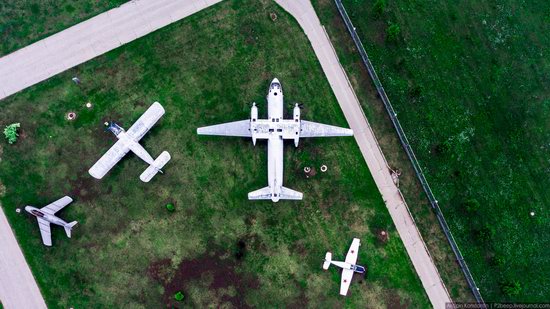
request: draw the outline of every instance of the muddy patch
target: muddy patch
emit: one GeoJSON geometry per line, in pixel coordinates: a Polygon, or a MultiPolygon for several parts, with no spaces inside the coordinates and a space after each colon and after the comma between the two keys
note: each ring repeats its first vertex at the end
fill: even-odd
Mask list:
{"type": "Polygon", "coordinates": [[[216,296],[212,301],[218,301],[217,307],[224,303],[231,303],[234,307],[241,308],[251,308],[246,303],[244,299],[247,291],[251,289],[256,289],[260,286],[257,279],[249,275],[244,275],[236,272],[236,268],[242,259],[245,258],[247,245],[244,241],[239,241],[233,254],[228,257],[219,252],[210,253],[196,259],[182,261],[174,272],[170,259],[161,260],[151,263],[147,270],[148,276],[163,285],[164,289],[163,301],[167,308],[182,308],[191,305],[187,297],[181,302],[175,301],[174,296],[178,291],[182,291],[186,297],[190,294],[190,288],[192,283],[201,285],[201,280],[204,289],[216,296]],[[232,296],[224,292],[231,287],[237,292],[232,296]]]}
{"type": "Polygon", "coordinates": [[[77,179],[73,181],[71,181],[70,185],[72,189],[69,195],[72,197],[76,196],[79,200],[83,201],[87,201],[91,200],[97,196],[99,192],[98,183],[94,181],[92,177],[88,175],[87,171],[83,170],[79,171],[77,179]]]}

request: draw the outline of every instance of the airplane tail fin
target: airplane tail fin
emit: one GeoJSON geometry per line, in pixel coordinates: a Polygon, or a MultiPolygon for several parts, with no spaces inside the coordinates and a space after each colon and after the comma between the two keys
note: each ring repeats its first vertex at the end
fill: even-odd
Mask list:
{"type": "Polygon", "coordinates": [[[327,252],[325,258],[323,265],[323,269],[326,270],[328,269],[331,263],[332,257],[332,256],[331,252],[327,252]]]}
{"type": "Polygon", "coordinates": [[[171,158],[170,154],[166,151],[163,151],[147,169],[140,175],[140,179],[144,182],[149,182],[159,171],[162,173],[161,169],[169,162],[171,158]]]}
{"type": "Polygon", "coordinates": [[[280,199],[295,200],[302,200],[303,196],[304,195],[300,192],[284,187],[282,187],[280,199]]]}
{"type": "Polygon", "coordinates": [[[64,226],[65,231],[67,235],[67,237],[71,238],[71,231],[73,227],[77,224],[77,221],[72,221],[74,222],[70,222],[67,226],[64,226]]]}

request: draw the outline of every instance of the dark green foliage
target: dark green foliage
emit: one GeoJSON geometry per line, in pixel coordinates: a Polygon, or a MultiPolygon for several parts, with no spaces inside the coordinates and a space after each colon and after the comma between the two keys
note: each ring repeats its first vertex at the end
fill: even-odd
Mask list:
{"type": "Polygon", "coordinates": [[[502,292],[506,295],[510,297],[512,297],[520,295],[522,291],[522,288],[520,282],[513,280],[515,281],[504,281],[501,285],[502,292]]]}
{"type": "Polygon", "coordinates": [[[165,206],[167,210],[171,212],[175,211],[175,207],[174,204],[171,203],[167,203],[169,204],[165,204],[167,205],[165,206]]]}
{"type": "Polygon", "coordinates": [[[383,14],[386,7],[386,0],[376,0],[373,6],[373,10],[377,16],[381,16],[383,14]]]}
{"type": "Polygon", "coordinates": [[[468,213],[473,214],[477,213],[480,209],[481,206],[478,200],[474,198],[466,200],[463,204],[464,208],[468,213]]]}
{"type": "Polygon", "coordinates": [[[390,41],[397,41],[401,32],[401,29],[398,24],[390,23],[386,31],[387,35],[387,40],[390,41]]]}
{"type": "Polygon", "coordinates": [[[174,295],[174,299],[177,301],[182,301],[184,298],[184,294],[180,291],[179,291],[174,295]]]}

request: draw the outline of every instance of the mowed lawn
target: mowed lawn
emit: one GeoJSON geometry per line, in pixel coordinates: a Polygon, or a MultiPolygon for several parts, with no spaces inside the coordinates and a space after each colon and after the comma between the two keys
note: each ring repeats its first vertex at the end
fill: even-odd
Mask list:
{"type": "Polygon", "coordinates": [[[416,153],[461,250],[486,301],[544,302],[550,298],[550,221],[548,214],[550,207],[550,121],[550,62],[549,1],[517,1],[489,2],[457,1],[407,2],[360,0],[344,0],[345,5],[416,153]],[[394,40],[388,34],[390,24],[397,25],[400,30],[394,40]]]}
{"type": "Polygon", "coordinates": [[[98,14],[127,2],[127,0],[98,0],[90,1],[80,0],[76,1],[68,0],[23,0],[2,0],[0,4],[0,56],[6,55],[30,44],[98,14]]]}
{"type": "Polygon", "coordinates": [[[197,136],[196,127],[249,118],[251,102],[258,102],[260,115],[266,117],[266,90],[272,78],[277,77],[283,82],[288,117],[294,102],[303,103],[302,118],[342,126],[347,124],[305,36],[295,22],[271,1],[225,1],[213,7],[62,74],[2,101],[1,127],[13,122],[21,122],[20,138],[15,145],[9,145],[3,139],[0,169],[2,204],[48,303],[51,308],[95,308],[99,307],[156,308],[173,305],[177,307],[395,307],[424,308],[430,305],[353,138],[303,139],[296,150],[290,141],[285,147],[285,186],[304,192],[304,201],[252,202],[246,199],[247,192],[267,186],[266,144],[260,141],[255,148],[249,139],[197,136]],[[147,165],[130,153],[101,181],[93,179],[86,171],[115,142],[115,137],[104,130],[102,123],[113,119],[127,129],[155,101],[160,101],[168,112],[141,142],[155,158],[165,149],[173,155],[163,175],[158,175],[147,185],[138,178],[147,165]],[[43,247],[35,219],[14,209],[29,205],[41,206],[66,194],[76,201],[58,214],[66,220],[79,220],[71,239],[66,238],[61,228],[53,227],[53,248],[43,247]],[[354,236],[362,239],[358,263],[368,267],[367,277],[356,276],[347,298],[339,297],[340,272],[334,268],[323,272],[321,265],[326,251],[331,250],[335,259],[343,259],[354,236]],[[317,175],[308,179],[302,173],[306,165],[318,170],[317,175]],[[389,239],[383,242],[376,235],[383,230],[389,231],[389,239]],[[185,295],[183,302],[174,302],[174,295],[179,290],[185,295]],[[70,110],[77,113],[76,121],[68,121],[65,117],[70,110]],[[171,214],[163,206],[173,202],[177,209],[171,214]],[[76,86],[70,79],[77,75],[82,83],[76,86]],[[329,166],[327,173],[318,172],[321,164],[329,166]],[[87,102],[94,104],[90,111],[84,106],[87,102]],[[270,13],[276,13],[277,20],[270,19],[270,13]]]}

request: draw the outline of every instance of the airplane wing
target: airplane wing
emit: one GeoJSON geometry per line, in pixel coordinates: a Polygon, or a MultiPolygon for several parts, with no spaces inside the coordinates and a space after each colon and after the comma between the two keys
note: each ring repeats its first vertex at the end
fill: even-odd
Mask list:
{"type": "Polygon", "coordinates": [[[114,165],[128,153],[130,149],[124,145],[120,139],[91,167],[89,171],[90,175],[97,179],[101,179],[114,165]]]}
{"type": "Polygon", "coordinates": [[[346,256],[345,262],[350,264],[355,265],[358,257],[358,252],[360,244],[360,239],[356,238],[354,238],[351,245],[349,250],[346,256]]]}
{"type": "Polygon", "coordinates": [[[341,280],[340,295],[347,295],[347,292],[351,283],[353,277],[354,271],[349,269],[343,269],[342,272],[341,280]]]}
{"type": "Polygon", "coordinates": [[[209,126],[203,127],[197,129],[197,134],[204,135],[234,136],[241,137],[251,137],[250,126],[250,120],[241,120],[243,121],[238,121],[209,126]]]}
{"type": "Polygon", "coordinates": [[[155,101],[144,114],[130,127],[126,133],[132,137],[135,142],[139,141],[156,123],[160,118],[164,115],[165,111],[161,104],[155,101]]]}
{"type": "Polygon", "coordinates": [[[53,215],[60,210],[73,201],[71,197],[66,196],[40,209],[42,211],[49,214],[53,215]]]}
{"type": "Polygon", "coordinates": [[[51,238],[50,223],[47,221],[43,219],[39,218],[37,218],[43,243],[43,244],[47,246],[51,246],[52,245],[51,238]]]}
{"type": "Polygon", "coordinates": [[[328,125],[302,120],[300,122],[300,137],[321,137],[344,136],[353,136],[353,130],[329,125],[328,125]]]}

